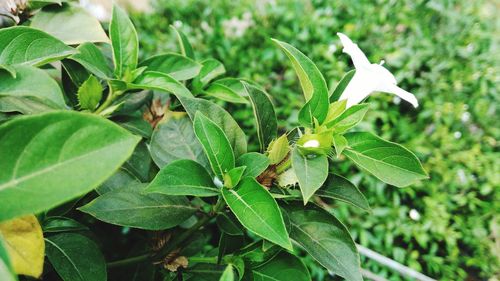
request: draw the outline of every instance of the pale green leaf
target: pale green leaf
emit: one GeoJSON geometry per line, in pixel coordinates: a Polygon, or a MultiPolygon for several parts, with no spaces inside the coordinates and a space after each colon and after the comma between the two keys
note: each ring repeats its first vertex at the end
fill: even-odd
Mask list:
{"type": "Polygon", "coordinates": [[[78,90],[77,95],[80,107],[83,109],[94,110],[97,106],[102,98],[103,88],[99,80],[95,76],[91,75],[80,87],[78,90]]]}
{"type": "Polygon", "coordinates": [[[198,63],[191,59],[182,55],[177,54],[173,53],[168,53],[166,54],[156,55],[147,59],[139,64],[142,66],[146,66],[148,71],[152,71],[164,73],[169,75],[173,78],[181,81],[191,79],[198,75],[202,66],[198,63]]]}
{"type": "Polygon", "coordinates": [[[109,32],[113,49],[113,59],[115,66],[115,75],[119,78],[126,78],[132,71],[136,69],[138,61],[138,37],[134,26],[124,10],[114,4],[113,8],[112,15],[109,27],[109,32]]]}
{"type": "Polygon", "coordinates": [[[172,25],[170,27],[173,29],[177,36],[178,41],[181,54],[195,61],[195,57],[192,45],[190,43],[186,35],[172,25]]]}
{"type": "Polygon", "coordinates": [[[173,94],[177,97],[193,97],[190,91],[186,88],[184,84],[173,78],[169,75],[164,73],[152,71],[146,71],[136,79],[133,83],[129,83],[128,86],[129,89],[145,89],[156,90],[165,92],[173,94]]]}
{"type": "Polygon", "coordinates": [[[325,125],[329,128],[333,128],[336,133],[342,133],[356,126],[360,122],[362,121],[369,108],[369,104],[358,104],[352,106],[346,110],[339,116],[325,125]]]}
{"type": "Polygon", "coordinates": [[[84,43],[77,47],[78,53],[73,55],[68,58],[79,63],[86,69],[98,77],[103,79],[107,79],[112,77],[112,71],[106,60],[106,59],[101,50],[92,43],[84,43]]]}
{"type": "Polygon", "coordinates": [[[229,263],[226,267],[226,268],[220,278],[219,281],[233,281],[237,280],[235,277],[233,266],[230,264],[229,263]]]}
{"type": "Polygon", "coordinates": [[[8,252],[6,244],[3,237],[2,236],[0,232],[0,279],[6,281],[16,281],[18,280],[11,262],[8,252]]]}
{"type": "Polygon", "coordinates": [[[247,167],[243,173],[243,177],[252,177],[254,178],[258,176],[267,169],[270,163],[269,159],[265,155],[255,152],[251,152],[244,154],[236,159],[236,166],[245,166],[247,167]]]}
{"type": "Polygon", "coordinates": [[[295,148],[292,152],[292,167],[295,174],[298,180],[300,189],[302,194],[304,206],[314,194],[323,184],[327,178],[328,174],[328,160],[326,155],[315,155],[312,157],[308,157],[304,156],[300,153],[299,148],[295,148]]]}

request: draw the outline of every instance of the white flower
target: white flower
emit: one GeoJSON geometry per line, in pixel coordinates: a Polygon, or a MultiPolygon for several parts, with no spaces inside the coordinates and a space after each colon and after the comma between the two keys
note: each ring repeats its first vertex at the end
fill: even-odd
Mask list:
{"type": "Polygon", "coordinates": [[[347,36],[341,33],[337,33],[343,46],[343,52],[350,55],[356,70],[355,74],[344,91],[339,100],[347,99],[347,107],[360,103],[362,101],[372,93],[377,91],[395,94],[397,96],[406,101],[411,103],[414,107],[418,107],[418,102],[414,95],[404,90],[397,86],[397,82],[393,74],[381,65],[385,62],[383,61],[379,64],[374,64],[370,63],[366,56],[357,45],[350,40],[347,36]]]}

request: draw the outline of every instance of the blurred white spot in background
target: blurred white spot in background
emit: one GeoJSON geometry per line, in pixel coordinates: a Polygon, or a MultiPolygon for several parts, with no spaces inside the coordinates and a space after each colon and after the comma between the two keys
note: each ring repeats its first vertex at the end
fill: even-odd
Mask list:
{"type": "Polygon", "coordinates": [[[421,216],[419,212],[415,209],[411,209],[409,212],[409,216],[412,220],[416,221],[420,220],[421,216]]]}

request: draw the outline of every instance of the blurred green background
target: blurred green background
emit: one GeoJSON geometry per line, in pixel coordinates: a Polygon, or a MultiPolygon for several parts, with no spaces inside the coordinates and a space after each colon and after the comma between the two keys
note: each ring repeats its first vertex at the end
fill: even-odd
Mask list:
{"type": "MultiPolygon", "coordinates": [[[[310,57],[324,74],[330,87],[334,87],[344,73],[353,68],[349,56],[343,53],[336,32],[343,32],[359,45],[372,62],[386,61],[385,66],[395,74],[401,87],[415,94],[422,105],[416,109],[391,95],[377,94],[369,98],[371,109],[361,127],[404,145],[416,153],[430,175],[430,180],[402,189],[386,185],[369,176],[363,175],[346,161],[339,161],[332,168],[357,182],[371,204],[373,212],[369,214],[341,204],[332,204],[333,210],[348,227],[358,243],[439,280],[499,280],[500,232],[500,155],[497,147],[500,134],[498,107],[500,78],[499,73],[500,1],[433,1],[429,0],[385,1],[288,1],[270,0],[250,1],[192,0],[159,0],[153,3],[149,12],[136,13],[133,19],[138,29],[143,57],[163,52],[177,51],[176,40],[168,25],[174,25],[187,34],[195,48],[198,58],[214,57],[224,63],[230,76],[249,78],[264,86],[274,99],[282,129],[291,128],[296,122],[298,109],[302,102],[302,94],[296,77],[286,58],[273,44],[270,37],[291,43],[310,57]]],[[[363,257],[361,266],[390,280],[405,280],[396,273],[363,257]]],[[[249,132],[254,131],[249,107],[228,105],[234,111],[239,122],[249,132]]],[[[316,280],[328,280],[327,273],[310,261],[310,266],[316,280]]]]}

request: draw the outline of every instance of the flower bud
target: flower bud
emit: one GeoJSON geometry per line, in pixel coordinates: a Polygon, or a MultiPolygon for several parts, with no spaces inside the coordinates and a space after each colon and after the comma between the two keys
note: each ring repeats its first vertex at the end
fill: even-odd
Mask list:
{"type": "Polygon", "coordinates": [[[309,157],[319,155],[325,155],[329,154],[332,148],[333,137],[331,132],[324,132],[326,133],[314,134],[305,134],[296,142],[300,152],[305,156],[309,157]]]}

